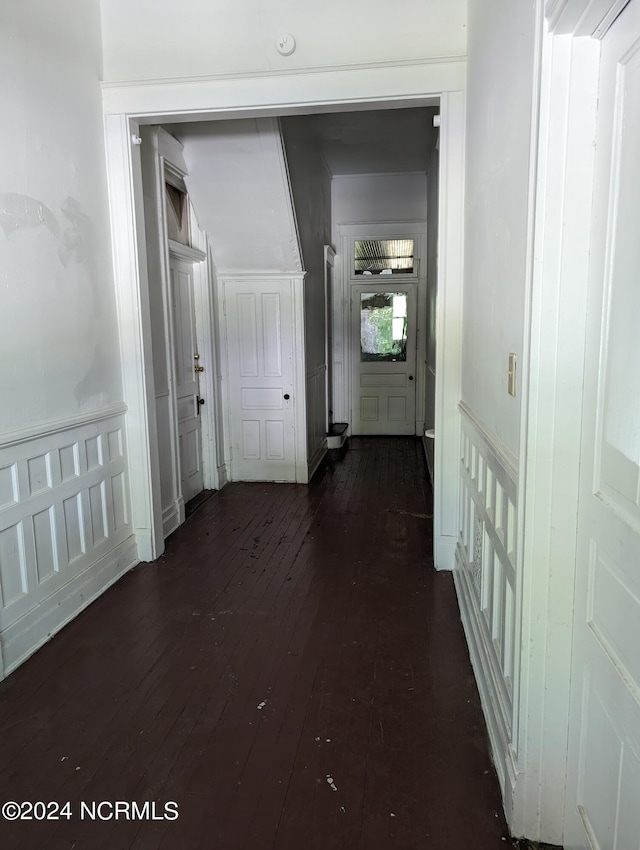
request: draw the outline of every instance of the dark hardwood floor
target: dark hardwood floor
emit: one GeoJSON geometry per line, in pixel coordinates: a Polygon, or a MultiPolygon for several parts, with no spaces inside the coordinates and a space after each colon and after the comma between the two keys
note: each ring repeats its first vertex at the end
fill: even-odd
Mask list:
{"type": "Polygon", "coordinates": [[[272,850],[386,850],[487,850],[510,847],[451,576],[433,571],[431,501],[420,443],[416,439],[352,438],[341,456],[330,458],[310,486],[232,483],[203,503],[168,541],[166,553],[156,563],[140,565],[100,598],[0,686],[1,801],[70,801],[69,819],[9,822],[0,818],[0,848],[46,848],[272,850]],[[132,803],[155,802],[155,819],[127,819],[132,803]],[[167,802],[177,802],[178,819],[162,820],[167,802]],[[102,819],[91,820],[92,805],[103,801],[102,819]],[[115,819],[113,804],[123,801],[115,819]]]}

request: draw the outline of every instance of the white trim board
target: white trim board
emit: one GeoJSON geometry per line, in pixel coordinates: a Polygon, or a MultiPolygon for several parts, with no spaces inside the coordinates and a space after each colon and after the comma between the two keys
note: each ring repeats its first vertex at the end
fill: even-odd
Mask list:
{"type": "Polygon", "coordinates": [[[335,111],[387,106],[434,106],[442,92],[464,91],[466,84],[466,58],[458,56],[421,61],[300,70],[288,74],[280,72],[249,75],[112,82],[102,83],[103,111],[108,115],[136,116],[140,123],[153,123],[200,120],[211,118],[273,116],[291,115],[301,111],[335,111]]]}
{"type": "Polygon", "coordinates": [[[97,423],[126,413],[128,407],[122,402],[88,412],[53,420],[47,420],[19,429],[4,432],[0,434],[0,450],[43,436],[50,435],[76,427],[93,423],[97,423]]]}

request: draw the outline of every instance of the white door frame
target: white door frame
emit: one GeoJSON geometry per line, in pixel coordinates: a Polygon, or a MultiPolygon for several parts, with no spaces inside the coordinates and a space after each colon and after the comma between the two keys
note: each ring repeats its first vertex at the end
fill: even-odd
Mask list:
{"type": "Polygon", "coordinates": [[[535,169],[533,238],[531,242],[531,285],[526,298],[520,461],[518,488],[518,566],[521,576],[518,592],[520,669],[517,700],[514,695],[513,751],[517,766],[512,797],[504,800],[507,818],[514,835],[562,845],[566,779],[580,449],[589,237],[591,218],[600,49],[598,42],[628,0],[548,0],[545,8],[547,24],[542,53],[539,127],[535,169]]]}
{"type": "Polygon", "coordinates": [[[369,283],[386,285],[392,279],[394,284],[412,283],[416,284],[416,330],[415,397],[415,435],[421,435],[424,431],[424,405],[425,383],[426,337],[424,323],[420,318],[426,316],[426,222],[405,222],[362,224],[342,224],[337,227],[340,236],[342,260],[341,293],[342,313],[337,313],[334,305],[334,338],[345,335],[338,346],[341,352],[342,388],[343,397],[338,404],[350,415],[348,420],[352,425],[354,390],[353,386],[354,354],[357,347],[353,338],[354,328],[352,322],[352,286],[369,283]],[[387,278],[374,277],[370,278],[355,275],[351,263],[356,239],[412,238],[416,241],[415,273],[387,278]]]}
{"type": "Polygon", "coordinates": [[[461,59],[360,67],[347,69],[244,78],[234,77],[105,84],[103,88],[107,174],[111,212],[115,284],[118,309],[130,456],[132,523],[141,560],[153,560],[164,549],[158,495],[158,452],[155,416],[150,403],[153,390],[139,140],[140,124],[290,114],[305,112],[429,105],[440,102],[440,247],[438,318],[439,353],[436,380],[436,425],[439,438],[436,442],[435,557],[438,568],[453,568],[457,534],[460,371],[463,236],[465,62],[461,59]]]}
{"type": "Polygon", "coordinates": [[[336,253],[331,245],[324,245],[324,293],[325,315],[325,410],[327,435],[331,434],[330,429],[335,420],[333,412],[334,403],[333,398],[333,306],[335,295],[335,263],[336,253]]]}

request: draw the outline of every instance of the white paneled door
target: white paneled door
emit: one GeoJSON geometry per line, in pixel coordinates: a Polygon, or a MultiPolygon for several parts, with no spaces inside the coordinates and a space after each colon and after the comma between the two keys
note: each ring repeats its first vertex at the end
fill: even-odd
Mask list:
{"type": "MultiPolygon", "coordinates": [[[[231,479],[251,481],[296,481],[293,361],[295,336],[294,332],[293,283],[287,279],[242,279],[224,281],[224,303],[226,326],[228,386],[228,409],[231,479]]],[[[303,369],[304,352],[299,352],[303,369]]]]}
{"type": "Polygon", "coordinates": [[[192,263],[171,256],[170,263],[171,289],[172,295],[177,417],[181,489],[185,503],[203,490],[203,479],[199,382],[199,370],[204,368],[197,350],[192,263]]]}
{"type": "Polygon", "coordinates": [[[602,42],[591,259],[582,442],[577,571],[572,669],[568,785],[564,847],[636,850],[640,845],[640,326],[640,167],[640,0],[632,0],[602,42]]]}
{"type": "Polygon", "coordinates": [[[416,284],[395,284],[392,275],[386,276],[384,283],[359,284],[351,286],[352,383],[352,433],[358,435],[415,435],[416,379],[416,284]]]}

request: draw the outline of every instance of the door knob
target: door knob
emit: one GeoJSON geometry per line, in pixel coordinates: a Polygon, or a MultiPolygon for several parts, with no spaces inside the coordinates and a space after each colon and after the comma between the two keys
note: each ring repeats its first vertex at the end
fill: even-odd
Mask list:
{"type": "Polygon", "coordinates": [[[284,399],[287,400],[291,399],[290,398],[290,395],[287,393],[284,394],[284,399]]]}
{"type": "Polygon", "coordinates": [[[198,373],[204,371],[204,367],[199,365],[197,365],[194,367],[194,371],[198,373]]]}
{"type": "Polygon", "coordinates": [[[409,375],[408,378],[409,381],[413,381],[414,379],[412,375],[409,375]]]}

